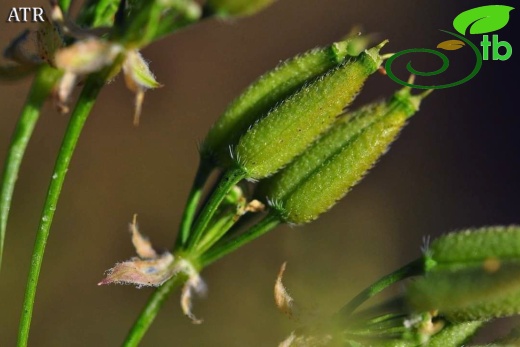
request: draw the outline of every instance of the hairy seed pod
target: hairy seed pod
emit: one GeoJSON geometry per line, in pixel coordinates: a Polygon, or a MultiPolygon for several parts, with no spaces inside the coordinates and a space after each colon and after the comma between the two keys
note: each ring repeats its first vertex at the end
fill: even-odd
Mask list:
{"type": "MultiPolygon", "coordinates": [[[[440,331],[436,332],[434,326],[430,327],[435,331],[433,335],[426,329],[420,329],[416,332],[409,332],[405,334],[405,336],[397,340],[396,339],[377,341],[377,346],[382,347],[415,347],[419,346],[436,347],[458,347],[462,346],[473,337],[484,323],[481,321],[470,321],[451,324],[453,323],[444,323],[448,325],[442,326],[440,331]],[[423,344],[420,340],[424,340],[423,344]]],[[[438,324],[443,324],[441,320],[438,324]]]]}
{"type": "Polygon", "coordinates": [[[379,51],[386,41],[380,45],[364,52],[355,58],[351,58],[314,81],[303,87],[276,106],[263,118],[248,130],[241,138],[235,150],[234,157],[238,166],[246,173],[246,177],[250,179],[261,179],[271,175],[290,162],[301,153],[321,134],[334,122],[336,117],[355,97],[368,77],[377,70],[382,61],[379,51]]]}
{"type": "Polygon", "coordinates": [[[462,346],[472,338],[483,324],[483,321],[471,321],[455,324],[451,324],[445,327],[439,332],[433,335],[428,341],[427,346],[430,347],[457,347],[462,346]]]}
{"type": "Polygon", "coordinates": [[[285,168],[272,177],[260,184],[259,191],[259,196],[266,197],[272,201],[282,201],[286,195],[290,193],[308,178],[328,160],[348,146],[358,136],[370,126],[386,117],[392,117],[405,119],[411,117],[418,109],[421,97],[417,96],[411,96],[408,88],[404,88],[396,93],[388,102],[379,102],[367,105],[359,110],[342,115],[327,132],[300,156],[292,162],[285,168]]]}
{"type": "Polygon", "coordinates": [[[323,48],[317,48],[285,61],[272,70],[266,73],[254,82],[237,98],[230,104],[208,133],[201,147],[201,157],[205,160],[226,165],[230,163],[229,152],[229,146],[235,146],[238,140],[247,130],[253,124],[278,103],[312,80],[342,63],[350,52],[354,51],[350,44],[366,44],[367,39],[362,36],[356,36],[323,48]]]}
{"type": "Polygon", "coordinates": [[[520,226],[493,226],[476,229],[450,233],[439,238],[433,242],[427,251],[425,256],[433,267],[433,270],[447,268],[454,269],[471,265],[487,264],[492,268],[494,260],[500,262],[514,260],[520,262],[520,226]]]}
{"type": "Polygon", "coordinates": [[[265,185],[268,199],[273,202],[273,208],[277,209],[282,219],[289,223],[300,224],[310,222],[329,209],[348,192],[350,188],[356,184],[386,150],[410,117],[417,111],[423,95],[411,96],[409,88],[405,88],[397,92],[387,103],[376,103],[363,108],[357,112],[340,118],[333,127],[318,140],[303,154],[292,162],[289,166],[267,181],[265,185]]]}
{"type": "Polygon", "coordinates": [[[486,320],[494,318],[511,316],[520,313],[520,261],[509,261],[500,263],[491,268],[483,262],[480,266],[469,266],[456,270],[441,270],[428,272],[424,277],[417,280],[410,284],[406,294],[410,307],[419,312],[438,310],[439,314],[454,322],[477,320],[486,320]]]}

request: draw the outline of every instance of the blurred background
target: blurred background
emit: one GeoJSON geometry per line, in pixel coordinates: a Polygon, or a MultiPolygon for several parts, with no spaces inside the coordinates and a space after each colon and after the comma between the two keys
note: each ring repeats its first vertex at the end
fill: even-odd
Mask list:
{"type": "MultiPolygon", "coordinates": [[[[232,22],[210,20],[163,39],[142,51],[163,88],[146,93],[140,127],[132,127],[133,97],[120,78],[103,90],[84,130],[70,168],[52,228],[40,278],[30,340],[30,346],[118,346],[153,289],[128,286],[96,286],[105,271],[115,263],[135,256],[126,227],[137,212],[141,229],[160,250],[172,246],[184,203],[197,165],[197,144],[229,102],[259,75],[285,59],[316,46],[325,45],[341,38],[356,24],[389,40],[385,53],[416,47],[433,48],[440,42],[451,38],[437,29],[453,30],[451,22],[459,12],[490,3],[472,0],[442,1],[280,0],[261,14],[232,22]]],[[[273,284],[282,261],[289,261],[284,281],[295,298],[305,304],[317,307],[325,316],[334,312],[372,281],[419,256],[424,237],[473,226],[520,223],[520,119],[517,98],[517,58],[514,51],[509,61],[485,61],[480,74],[464,85],[434,92],[378,165],[345,199],[317,221],[302,228],[281,227],[204,270],[203,276],[209,287],[208,298],[195,301],[195,313],[205,321],[197,327],[181,314],[178,292],[171,297],[143,341],[143,346],[275,346],[299,325],[278,312],[273,302],[273,284]]],[[[32,247],[46,191],[68,116],[57,113],[50,101],[45,107],[24,160],[13,201],[0,280],[0,346],[14,346],[32,247]]],[[[4,160],[9,140],[31,82],[30,78],[16,83],[0,84],[0,159],[4,160]]],[[[399,86],[387,77],[378,74],[370,79],[356,104],[391,95],[399,86]]],[[[5,47],[27,24],[0,23],[0,46],[5,47]]],[[[470,55],[439,78],[437,82],[454,81],[459,73],[472,70],[474,60],[470,55]]],[[[520,44],[513,30],[519,19],[514,9],[509,25],[498,32],[500,39],[508,41],[516,51],[520,44]]],[[[415,68],[437,68],[439,63],[435,58],[417,57],[415,68]]],[[[517,323],[509,319],[487,330],[493,333],[504,332],[517,323]]],[[[5,17],[18,1],[2,0],[0,14],[5,17]]],[[[37,6],[40,2],[25,0],[24,6],[37,6]]]]}

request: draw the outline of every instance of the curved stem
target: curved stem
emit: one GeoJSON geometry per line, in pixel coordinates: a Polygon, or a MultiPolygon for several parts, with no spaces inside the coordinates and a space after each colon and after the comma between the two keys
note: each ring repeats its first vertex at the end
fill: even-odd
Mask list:
{"type": "Polygon", "coordinates": [[[202,210],[193,227],[192,234],[189,239],[187,249],[190,250],[197,244],[211,219],[215,213],[219,205],[233,186],[245,177],[245,173],[239,169],[228,171],[225,175],[224,175],[207,203],[202,210]]]}
{"type": "Polygon", "coordinates": [[[189,237],[191,228],[200,198],[201,198],[204,186],[212,170],[212,166],[207,164],[207,162],[201,160],[190,192],[186,204],[182,217],[178,235],[174,248],[184,247],[189,237]]]}
{"type": "Polygon", "coordinates": [[[123,344],[124,347],[133,347],[138,346],[140,342],[157,315],[162,306],[173,290],[184,283],[187,278],[181,274],[167,281],[152,294],[142,311],[129,332],[123,344]]]}
{"type": "Polygon", "coordinates": [[[222,257],[226,255],[266,233],[279,225],[281,221],[277,215],[272,214],[268,214],[265,218],[245,232],[221,244],[217,244],[212,248],[200,257],[200,263],[203,268],[222,257]]]}
{"type": "Polygon", "coordinates": [[[386,288],[395,283],[406,278],[419,275],[424,273],[424,261],[423,257],[418,259],[383,277],[361,292],[356,296],[336,314],[342,316],[348,316],[354,312],[360,305],[386,288]]]}
{"type": "Polygon", "coordinates": [[[25,294],[19,329],[18,342],[17,347],[23,347],[27,346],[30,327],[37,285],[43,257],[53,218],[61,191],[70,162],[84,124],[95,102],[97,96],[105,81],[104,77],[108,75],[109,71],[102,74],[97,74],[89,77],[75,107],[70,119],[56,162],[53,174],[48,190],[46,199],[43,210],[40,224],[37,232],[25,294]]]}
{"type": "Polygon", "coordinates": [[[11,202],[21,163],[27,146],[39,117],[41,108],[61,74],[58,70],[52,68],[45,64],[38,70],[25,104],[15,128],[8,152],[2,177],[2,185],[0,188],[0,269],[1,269],[4,241],[11,202]]]}

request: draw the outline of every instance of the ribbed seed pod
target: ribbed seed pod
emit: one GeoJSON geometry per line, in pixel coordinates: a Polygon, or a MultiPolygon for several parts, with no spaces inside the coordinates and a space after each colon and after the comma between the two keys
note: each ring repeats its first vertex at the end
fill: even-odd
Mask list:
{"type": "Polygon", "coordinates": [[[421,311],[438,310],[440,314],[453,321],[484,320],[499,317],[504,317],[520,313],[520,226],[493,226],[447,234],[434,241],[426,252],[425,257],[429,267],[424,277],[413,282],[407,290],[407,297],[411,307],[416,310],[421,311]]]}
{"type": "MultiPolygon", "coordinates": [[[[379,347],[416,347],[420,346],[435,347],[458,347],[462,346],[475,335],[479,328],[483,325],[483,321],[469,321],[453,324],[449,323],[438,332],[431,336],[425,336],[428,334],[418,332],[419,336],[414,336],[418,333],[413,334],[410,338],[406,338],[379,341],[371,346],[376,345],[379,347]],[[420,343],[422,336],[426,340],[424,343],[420,343]]],[[[369,347],[364,345],[361,347],[369,347]]]]}
{"type": "Polygon", "coordinates": [[[395,113],[394,117],[402,116],[410,118],[418,109],[421,97],[411,96],[408,87],[396,92],[388,102],[379,102],[367,105],[359,110],[342,115],[327,132],[299,157],[278,173],[260,184],[259,193],[261,197],[267,197],[272,201],[280,201],[310,176],[332,156],[340,151],[368,127],[391,113],[395,113]]]}
{"type": "Polygon", "coordinates": [[[502,263],[492,269],[484,264],[480,266],[470,266],[455,271],[443,270],[429,272],[423,277],[410,284],[407,291],[407,297],[410,307],[419,312],[436,310],[441,315],[454,322],[477,320],[486,320],[494,318],[511,316],[520,313],[520,261],[502,263]]]}
{"type": "Polygon", "coordinates": [[[350,43],[367,42],[358,36],[331,45],[323,48],[317,48],[285,61],[272,70],[266,73],[254,82],[236,99],[230,104],[208,133],[201,147],[201,157],[214,163],[230,164],[229,146],[235,146],[238,140],[247,130],[253,124],[278,103],[293,93],[305,84],[342,63],[347,56],[347,52],[353,52],[350,43]]]}
{"type": "Polygon", "coordinates": [[[234,157],[238,166],[246,173],[246,177],[252,179],[260,179],[270,176],[287,164],[300,154],[321,134],[334,122],[336,117],[355,97],[368,77],[377,70],[382,61],[378,51],[385,43],[364,52],[355,58],[351,58],[314,81],[306,85],[273,108],[269,113],[246,132],[240,140],[234,152],[234,157]]]}
{"type": "Polygon", "coordinates": [[[395,138],[408,119],[417,111],[423,96],[411,96],[409,88],[404,88],[398,92],[387,102],[376,103],[363,108],[352,114],[348,114],[338,119],[334,126],[310,147],[307,151],[296,159],[288,166],[263,184],[265,196],[273,202],[273,208],[277,209],[283,219],[287,222],[297,224],[310,222],[329,209],[355,185],[372,166],[381,155],[385,153],[389,145],[395,138]]]}
{"type": "Polygon", "coordinates": [[[447,268],[454,269],[471,265],[480,265],[486,263],[490,264],[494,261],[502,261],[515,260],[520,262],[520,226],[495,226],[450,233],[443,236],[434,241],[429,248],[425,256],[427,257],[434,270],[447,268]]]}

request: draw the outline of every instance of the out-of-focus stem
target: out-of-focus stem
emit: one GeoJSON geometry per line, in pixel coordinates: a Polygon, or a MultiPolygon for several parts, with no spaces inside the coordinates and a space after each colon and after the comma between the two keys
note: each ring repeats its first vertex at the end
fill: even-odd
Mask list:
{"type": "Polygon", "coordinates": [[[61,74],[58,70],[54,69],[47,65],[43,65],[39,69],[36,75],[27,99],[15,128],[8,151],[3,172],[0,190],[0,269],[2,261],[3,250],[8,218],[15,186],[21,164],[23,158],[29,141],[33,133],[36,124],[39,118],[41,108],[61,74]]]}

